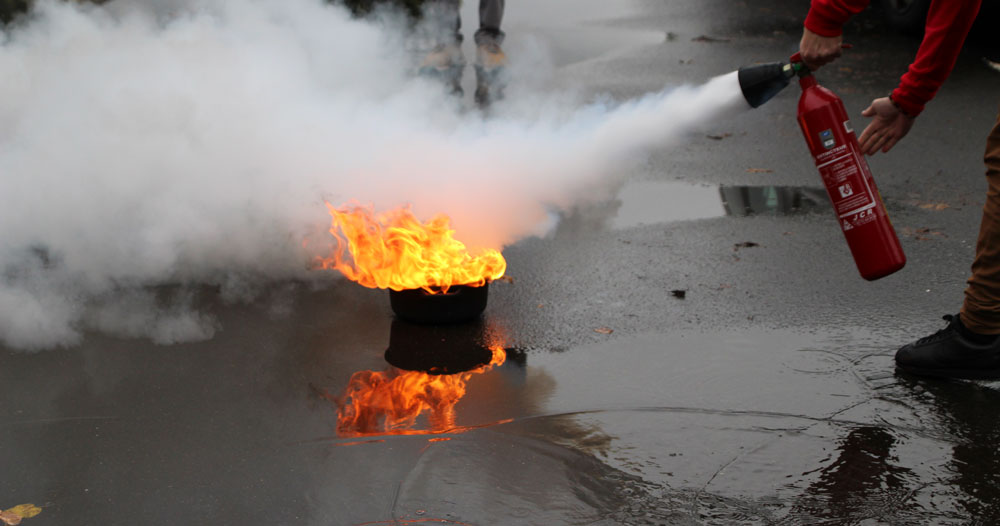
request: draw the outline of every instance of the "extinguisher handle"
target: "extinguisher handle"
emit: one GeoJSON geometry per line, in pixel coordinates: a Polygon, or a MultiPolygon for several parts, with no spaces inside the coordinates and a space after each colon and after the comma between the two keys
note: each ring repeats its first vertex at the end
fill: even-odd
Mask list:
{"type": "MultiPolygon", "coordinates": [[[[794,64],[799,63],[803,63],[800,52],[795,52],[790,58],[790,63],[794,64]]],[[[841,44],[841,49],[851,49],[854,45],[847,43],[841,44]]]]}

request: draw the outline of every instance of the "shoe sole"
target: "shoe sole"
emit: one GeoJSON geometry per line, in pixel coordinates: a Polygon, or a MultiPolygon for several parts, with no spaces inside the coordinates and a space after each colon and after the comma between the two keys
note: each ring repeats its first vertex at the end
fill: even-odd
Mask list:
{"type": "Polygon", "coordinates": [[[943,369],[926,369],[915,367],[902,365],[897,363],[896,366],[899,370],[913,375],[926,377],[959,379],[970,380],[1000,380],[1000,371],[988,370],[943,369]]]}

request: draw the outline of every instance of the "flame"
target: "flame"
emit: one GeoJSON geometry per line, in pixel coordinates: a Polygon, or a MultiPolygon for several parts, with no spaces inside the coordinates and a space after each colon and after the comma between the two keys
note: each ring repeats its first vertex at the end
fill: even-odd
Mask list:
{"type": "Polygon", "coordinates": [[[338,209],[326,203],[332,218],[330,232],[336,240],[334,255],[319,262],[322,268],[338,270],[348,278],[366,287],[398,290],[422,288],[430,293],[444,293],[452,286],[463,285],[480,286],[502,277],[506,269],[506,262],[498,250],[488,249],[475,256],[471,255],[464,244],[454,238],[449,218],[442,214],[423,224],[413,214],[408,206],[376,214],[371,207],[352,205],[338,209]],[[345,246],[350,255],[350,261],[345,257],[345,246]]]}
{"type": "Polygon", "coordinates": [[[455,432],[464,430],[455,425],[455,406],[466,392],[466,383],[474,376],[485,372],[505,362],[506,353],[501,345],[490,346],[493,355],[489,363],[467,372],[449,375],[434,375],[418,371],[403,371],[392,367],[384,371],[360,371],[353,374],[343,395],[335,401],[338,407],[337,434],[345,438],[377,434],[413,434],[455,432]],[[428,431],[414,430],[418,417],[428,411],[428,431]]]}

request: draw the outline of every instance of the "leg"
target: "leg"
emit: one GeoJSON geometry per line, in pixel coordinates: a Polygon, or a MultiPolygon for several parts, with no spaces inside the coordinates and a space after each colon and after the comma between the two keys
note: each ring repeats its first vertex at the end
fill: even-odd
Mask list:
{"type": "Polygon", "coordinates": [[[965,293],[965,299],[961,312],[961,319],[964,325],[972,331],[984,334],[1000,334],[1000,114],[998,120],[987,141],[985,159],[988,188],[972,271],[965,293]]]}
{"type": "Polygon", "coordinates": [[[988,188],[972,271],[965,294],[965,300],[959,317],[945,316],[950,323],[946,328],[900,348],[895,357],[897,366],[904,371],[917,375],[972,379],[1000,379],[1000,114],[988,139],[985,159],[988,188]]]}
{"type": "Polygon", "coordinates": [[[479,7],[480,26],[475,35],[475,40],[477,44],[482,44],[488,42],[494,42],[501,45],[505,34],[501,30],[501,25],[505,7],[505,0],[480,0],[479,7]]]}
{"type": "Polygon", "coordinates": [[[460,0],[432,0],[424,3],[422,8],[423,20],[436,40],[443,44],[450,44],[462,41],[460,11],[460,0]]]}
{"type": "Polygon", "coordinates": [[[477,81],[477,86],[474,97],[476,103],[483,107],[487,106],[492,101],[501,99],[506,82],[505,71],[507,60],[500,46],[504,39],[504,34],[500,28],[503,16],[505,4],[505,0],[480,0],[479,8],[480,26],[475,35],[475,41],[477,45],[476,64],[475,68],[477,81]]]}
{"type": "Polygon", "coordinates": [[[422,10],[423,14],[422,29],[434,45],[433,49],[426,55],[418,70],[420,75],[441,80],[450,92],[458,96],[462,96],[461,78],[466,63],[461,49],[462,36],[460,30],[460,0],[434,0],[425,4],[422,10]]]}

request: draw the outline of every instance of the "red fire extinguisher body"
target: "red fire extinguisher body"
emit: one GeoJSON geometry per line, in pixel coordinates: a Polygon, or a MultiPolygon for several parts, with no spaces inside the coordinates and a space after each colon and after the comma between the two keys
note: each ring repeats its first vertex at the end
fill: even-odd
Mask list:
{"type": "Polygon", "coordinates": [[[851,126],[841,99],[828,89],[819,86],[811,74],[799,78],[803,91],[798,104],[798,120],[825,186],[844,235],[861,276],[867,280],[875,280],[900,270],[907,262],[901,246],[889,219],[867,163],[860,149],[856,135],[851,126]]]}

